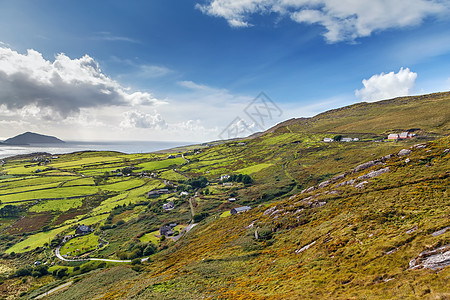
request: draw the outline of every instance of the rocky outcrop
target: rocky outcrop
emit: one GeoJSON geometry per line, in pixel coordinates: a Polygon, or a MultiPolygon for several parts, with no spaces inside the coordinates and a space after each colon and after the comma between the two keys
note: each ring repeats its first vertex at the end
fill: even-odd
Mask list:
{"type": "Polygon", "coordinates": [[[403,156],[411,154],[412,151],[408,149],[403,149],[399,151],[397,155],[399,156],[403,156]]]}
{"type": "Polygon", "coordinates": [[[379,176],[384,173],[389,172],[389,167],[387,167],[382,169],[374,171],[373,171],[367,174],[359,176],[358,179],[364,180],[365,179],[370,179],[379,176]]]}
{"type": "Polygon", "coordinates": [[[409,268],[413,269],[422,268],[427,268],[435,270],[438,269],[443,268],[450,265],[450,244],[441,247],[430,251],[424,251],[419,254],[419,256],[413,259],[409,263],[409,268]]]}

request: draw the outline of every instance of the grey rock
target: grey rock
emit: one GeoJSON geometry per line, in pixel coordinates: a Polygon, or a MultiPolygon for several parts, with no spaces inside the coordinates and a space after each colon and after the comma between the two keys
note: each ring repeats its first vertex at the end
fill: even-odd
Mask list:
{"type": "Polygon", "coordinates": [[[362,182],[361,182],[355,185],[354,187],[358,189],[362,189],[365,188],[365,184],[369,183],[367,182],[369,181],[364,181],[362,182]]]}
{"type": "Polygon", "coordinates": [[[411,154],[412,151],[408,149],[403,149],[399,151],[397,155],[399,156],[403,156],[411,154]]]}
{"type": "Polygon", "coordinates": [[[389,172],[389,167],[388,167],[375,171],[373,171],[369,173],[358,177],[358,179],[363,179],[361,180],[373,178],[381,175],[387,172],[389,172]]]}

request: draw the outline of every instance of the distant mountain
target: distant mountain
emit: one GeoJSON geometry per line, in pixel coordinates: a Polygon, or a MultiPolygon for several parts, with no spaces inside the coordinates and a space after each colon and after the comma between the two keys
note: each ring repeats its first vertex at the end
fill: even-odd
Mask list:
{"type": "Polygon", "coordinates": [[[65,143],[65,142],[55,137],[51,136],[43,135],[35,133],[29,132],[25,132],[27,133],[24,133],[8,139],[3,142],[4,144],[13,145],[17,145],[38,144],[58,144],[65,143]]]}

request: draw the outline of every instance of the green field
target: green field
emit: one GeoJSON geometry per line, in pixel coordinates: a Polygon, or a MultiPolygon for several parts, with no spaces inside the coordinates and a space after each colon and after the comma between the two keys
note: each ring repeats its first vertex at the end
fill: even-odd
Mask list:
{"type": "Polygon", "coordinates": [[[82,204],[82,200],[83,199],[79,198],[78,199],[74,199],[54,200],[46,200],[42,201],[37,204],[32,206],[29,210],[31,212],[38,212],[59,211],[67,211],[74,208],[80,207],[82,204]]]}
{"type": "Polygon", "coordinates": [[[99,237],[91,233],[87,235],[73,238],[62,246],[60,250],[61,255],[76,256],[81,255],[87,252],[94,250],[98,247],[99,243],[99,237]]]}
{"type": "Polygon", "coordinates": [[[167,168],[171,166],[180,165],[185,163],[186,162],[183,158],[179,157],[176,157],[178,158],[159,160],[161,161],[155,161],[144,163],[143,163],[136,165],[144,170],[150,171],[154,171],[167,168]]]}

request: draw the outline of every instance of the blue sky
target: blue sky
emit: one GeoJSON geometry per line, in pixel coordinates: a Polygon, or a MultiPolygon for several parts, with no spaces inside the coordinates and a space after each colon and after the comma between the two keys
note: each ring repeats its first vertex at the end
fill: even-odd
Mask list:
{"type": "Polygon", "coordinates": [[[374,101],[392,97],[450,90],[450,1],[428,0],[369,1],[355,0],[262,0],[84,1],[50,1],[0,0],[0,137],[6,137],[30,130],[74,140],[150,140],[205,141],[218,139],[230,123],[237,118],[244,124],[233,124],[240,136],[261,129],[243,110],[262,91],[283,111],[264,123],[265,128],[292,117],[311,116],[322,111],[362,101],[374,101]]]}

